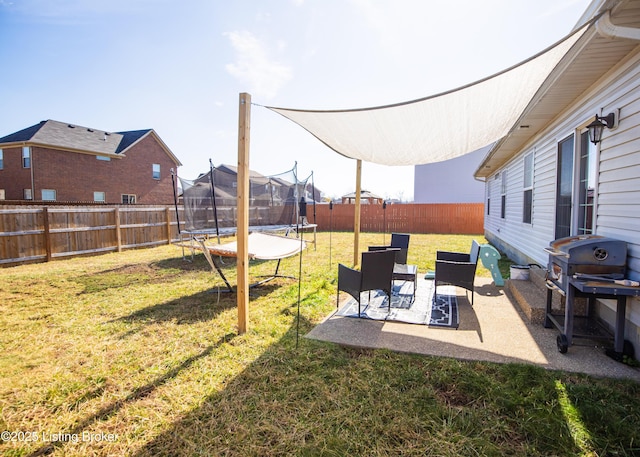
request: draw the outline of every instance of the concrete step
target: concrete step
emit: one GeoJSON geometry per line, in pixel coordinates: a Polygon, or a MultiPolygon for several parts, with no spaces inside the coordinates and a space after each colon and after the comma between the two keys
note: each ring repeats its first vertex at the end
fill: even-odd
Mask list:
{"type": "MultiPolygon", "coordinates": [[[[531,323],[538,324],[543,324],[545,320],[547,291],[544,269],[533,267],[529,273],[529,280],[519,280],[511,279],[507,280],[505,285],[510,294],[531,323]]],[[[561,312],[564,308],[564,297],[557,292],[553,292],[552,299],[552,308],[554,312],[561,312]]]]}

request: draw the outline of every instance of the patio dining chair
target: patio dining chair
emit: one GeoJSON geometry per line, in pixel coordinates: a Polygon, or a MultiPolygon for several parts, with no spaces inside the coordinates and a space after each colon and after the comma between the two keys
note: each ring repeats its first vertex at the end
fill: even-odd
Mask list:
{"type": "MultiPolygon", "coordinates": [[[[475,275],[480,249],[480,245],[473,239],[470,253],[465,253],[442,251],[437,251],[436,258],[434,285],[436,289],[439,284],[448,284],[463,288],[471,292],[471,304],[473,307],[474,301],[474,285],[475,275]]],[[[434,292],[434,301],[436,296],[434,292]]]]}
{"type": "Polygon", "coordinates": [[[391,233],[391,241],[389,245],[379,245],[369,246],[368,249],[370,251],[376,251],[380,250],[393,249],[397,250],[396,254],[396,258],[395,262],[399,264],[406,264],[407,262],[410,234],[400,233],[391,233]]]}
{"type": "Polygon", "coordinates": [[[363,252],[361,260],[361,270],[356,270],[339,263],[338,280],[337,301],[336,306],[339,307],[339,297],[340,291],[344,291],[357,300],[358,304],[358,314],[360,317],[361,311],[361,292],[369,291],[369,302],[370,302],[372,290],[381,290],[386,294],[390,309],[391,304],[392,282],[392,278],[395,261],[395,252],[392,250],[379,250],[381,251],[363,252]]]}

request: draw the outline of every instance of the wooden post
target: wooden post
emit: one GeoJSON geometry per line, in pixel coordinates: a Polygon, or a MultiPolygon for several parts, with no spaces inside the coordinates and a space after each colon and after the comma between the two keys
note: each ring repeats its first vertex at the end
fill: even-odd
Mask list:
{"type": "Polygon", "coordinates": [[[43,207],[43,212],[44,238],[46,256],[47,262],[51,261],[52,257],[51,237],[49,216],[48,207],[43,207]]]}
{"type": "Polygon", "coordinates": [[[121,230],[121,226],[119,206],[117,204],[114,209],[115,228],[116,232],[116,242],[117,252],[121,252],[122,250],[121,230]]]}
{"type": "Polygon", "coordinates": [[[165,213],[167,232],[167,236],[168,244],[171,245],[172,241],[171,218],[170,209],[168,206],[165,209],[165,213]]]}
{"type": "Polygon", "coordinates": [[[361,183],[362,165],[362,161],[358,158],[356,168],[356,183],[355,200],[354,223],[354,266],[358,266],[360,262],[359,247],[359,241],[361,217],[361,183]]]}
{"type": "Polygon", "coordinates": [[[249,266],[248,249],[249,203],[249,160],[251,96],[246,93],[241,93],[239,99],[239,111],[237,185],[237,205],[238,209],[237,228],[237,296],[238,318],[238,334],[244,334],[248,330],[249,320],[249,279],[248,270],[249,266]]]}

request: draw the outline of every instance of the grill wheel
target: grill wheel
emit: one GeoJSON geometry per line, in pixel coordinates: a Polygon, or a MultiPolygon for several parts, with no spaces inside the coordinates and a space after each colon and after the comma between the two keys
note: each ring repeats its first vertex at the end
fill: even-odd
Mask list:
{"type": "Polygon", "coordinates": [[[566,335],[564,334],[559,334],[557,337],[557,347],[559,352],[563,354],[568,352],[568,340],[566,335]]]}

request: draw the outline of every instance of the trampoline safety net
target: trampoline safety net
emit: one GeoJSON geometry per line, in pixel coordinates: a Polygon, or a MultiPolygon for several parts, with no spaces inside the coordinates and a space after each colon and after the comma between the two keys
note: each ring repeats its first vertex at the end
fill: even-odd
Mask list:
{"type": "MultiPolygon", "coordinates": [[[[227,165],[215,167],[211,164],[209,172],[201,175],[194,180],[179,179],[182,190],[182,197],[184,212],[182,231],[194,233],[206,233],[214,235],[234,234],[237,226],[237,168],[227,165]]],[[[268,177],[252,171],[249,177],[249,225],[251,231],[266,231],[293,226],[306,222],[306,206],[315,202],[312,174],[303,179],[297,177],[297,163],[291,170],[268,177]]]]}

